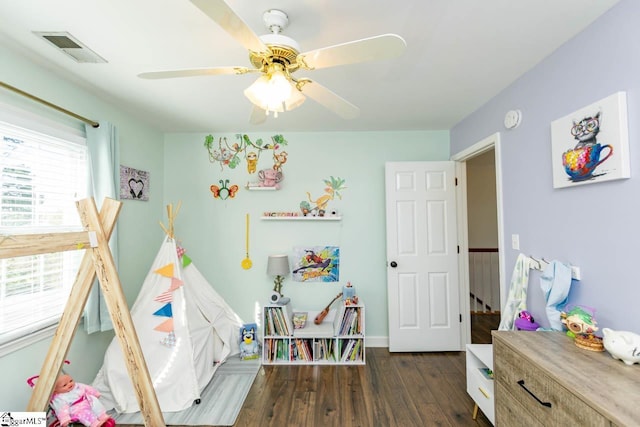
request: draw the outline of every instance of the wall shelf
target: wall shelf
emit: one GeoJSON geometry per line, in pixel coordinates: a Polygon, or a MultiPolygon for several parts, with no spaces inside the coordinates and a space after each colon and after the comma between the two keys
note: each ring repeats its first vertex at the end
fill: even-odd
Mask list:
{"type": "Polygon", "coordinates": [[[271,221],[341,221],[341,216],[327,216],[323,217],[301,216],[262,216],[261,219],[271,221]]]}
{"type": "Polygon", "coordinates": [[[244,189],[251,191],[276,191],[280,188],[272,187],[268,187],[252,186],[248,185],[244,187],[246,188],[244,189]]]}

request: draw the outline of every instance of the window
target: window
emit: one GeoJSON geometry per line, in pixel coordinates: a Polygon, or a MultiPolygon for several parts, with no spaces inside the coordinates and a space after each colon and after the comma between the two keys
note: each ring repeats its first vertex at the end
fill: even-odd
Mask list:
{"type": "MultiPolygon", "coordinates": [[[[88,177],[88,159],[86,143],[76,136],[67,138],[45,134],[0,121],[0,246],[4,239],[10,239],[12,235],[34,233],[55,233],[82,229],[76,208],[75,201],[86,197],[88,177]]],[[[59,320],[77,273],[84,251],[63,252],[4,259],[0,259],[0,345],[14,341],[56,324],[59,320]]]]}

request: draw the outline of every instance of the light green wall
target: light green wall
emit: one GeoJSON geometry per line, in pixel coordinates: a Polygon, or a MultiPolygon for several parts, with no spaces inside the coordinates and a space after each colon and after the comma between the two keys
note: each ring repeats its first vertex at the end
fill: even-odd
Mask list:
{"type": "MultiPolygon", "coordinates": [[[[0,46],[0,80],[8,84],[91,119],[109,121],[115,125],[120,135],[121,163],[150,172],[152,182],[149,202],[124,201],[118,223],[120,248],[119,273],[127,300],[132,303],[146,274],[162,235],[156,220],[162,216],[163,206],[162,198],[163,138],[162,133],[136,121],[128,114],[115,106],[93,96],[77,85],[53,76],[47,70],[0,46]]],[[[51,340],[47,339],[0,358],[0,369],[3,385],[0,389],[0,410],[24,411],[32,392],[25,380],[39,372],[51,340]]],[[[100,333],[89,335],[83,332],[77,332],[67,357],[72,363],[68,370],[81,382],[91,382],[102,363],[104,351],[113,337],[113,332],[100,333]]],[[[82,127],[78,122],[62,114],[0,88],[0,102],[25,109],[77,128],[82,127]]]]}
{"type": "MultiPolygon", "coordinates": [[[[169,134],[165,136],[164,204],[182,202],[182,207],[176,222],[176,236],[187,250],[197,267],[214,287],[245,321],[254,320],[255,308],[265,303],[273,287],[273,279],[265,274],[268,254],[291,253],[293,247],[301,245],[340,245],[341,257],[340,280],[338,284],[293,282],[290,276],[284,281],[283,294],[292,298],[293,307],[309,310],[322,310],[347,281],[351,281],[366,306],[366,332],[369,337],[387,338],[386,260],[384,163],[388,161],[447,160],[449,155],[449,135],[447,131],[418,132],[281,133],[287,141],[288,160],[283,167],[285,178],[279,191],[245,191],[244,186],[248,180],[254,181],[247,172],[245,162],[233,169],[210,163],[204,145],[205,134],[169,134]],[[341,222],[265,221],[259,218],[266,211],[297,211],[300,201],[307,199],[307,190],[315,200],[324,193],[324,180],[330,176],[345,178],[347,187],[342,198],[329,204],[344,216],[341,222]],[[209,189],[211,184],[219,185],[219,179],[227,179],[241,187],[236,197],[223,200],[213,198],[209,189]],[[240,264],[245,255],[245,213],[251,214],[250,251],[254,266],[249,270],[243,270],[240,264]]],[[[249,134],[252,141],[258,138],[268,141],[275,132],[249,134]]],[[[259,168],[271,167],[273,163],[263,154],[259,168]]],[[[217,138],[226,137],[230,144],[236,142],[235,135],[213,135],[217,138]]]]}
{"type": "MultiPolygon", "coordinates": [[[[384,163],[388,161],[445,160],[449,153],[449,135],[448,131],[434,132],[282,133],[289,142],[289,159],[284,168],[285,178],[281,192],[249,192],[241,189],[236,198],[223,201],[213,199],[208,187],[224,177],[243,187],[249,177],[244,169],[221,171],[219,166],[209,163],[207,153],[203,146],[204,134],[164,134],[134,119],[132,115],[113,104],[89,94],[78,84],[55,77],[44,68],[5,48],[0,46],[0,80],[91,119],[111,121],[119,131],[121,164],[150,172],[150,201],[124,201],[119,220],[119,275],[128,303],[133,304],[164,235],[157,221],[166,222],[166,204],[183,201],[176,223],[177,236],[203,274],[244,320],[252,320],[256,305],[264,304],[273,286],[272,278],[266,276],[266,258],[270,254],[290,251],[295,245],[340,245],[342,266],[340,284],[299,284],[286,279],[283,291],[300,308],[319,311],[336,295],[342,284],[351,281],[367,306],[367,336],[385,339],[387,332],[384,186],[384,163]],[[317,199],[324,191],[323,179],[332,175],[345,178],[348,189],[343,192],[344,198],[331,205],[345,215],[342,222],[268,222],[258,219],[263,211],[295,211],[308,190],[317,199]],[[244,255],[244,224],[246,212],[251,214],[251,256],[255,266],[246,272],[239,267],[244,255]]],[[[50,343],[47,339],[0,358],[4,387],[0,387],[0,409],[24,410],[31,395],[26,379],[39,372],[50,343]]],[[[112,332],[87,335],[79,330],[75,336],[67,358],[73,362],[69,370],[80,382],[90,383],[102,363],[103,353],[113,336],[112,332]]],[[[0,102],[20,107],[75,127],[82,127],[75,120],[1,89],[0,102]]],[[[275,133],[249,135],[267,139],[275,133]]],[[[224,135],[233,143],[235,135],[224,135]]]]}

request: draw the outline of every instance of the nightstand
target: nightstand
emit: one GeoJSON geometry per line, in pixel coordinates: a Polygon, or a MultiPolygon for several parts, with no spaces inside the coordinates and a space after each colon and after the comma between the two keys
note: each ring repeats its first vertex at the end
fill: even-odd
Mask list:
{"type": "Polygon", "coordinates": [[[495,424],[494,395],[493,362],[493,355],[492,344],[466,344],[466,363],[467,385],[467,391],[474,401],[473,419],[476,419],[479,408],[492,423],[495,424]]]}

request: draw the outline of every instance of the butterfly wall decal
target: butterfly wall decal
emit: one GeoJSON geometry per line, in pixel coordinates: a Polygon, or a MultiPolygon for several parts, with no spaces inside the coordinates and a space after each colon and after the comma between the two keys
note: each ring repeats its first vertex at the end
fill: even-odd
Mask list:
{"type": "Polygon", "coordinates": [[[210,186],[210,190],[214,198],[218,199],[225,200],[229,198],[234,198],[239,190],[239,186],[235,184],[229,186],[229,180],[227,179],[225,180],[219,180],[220,187],[214,184],[210,186]]]}

